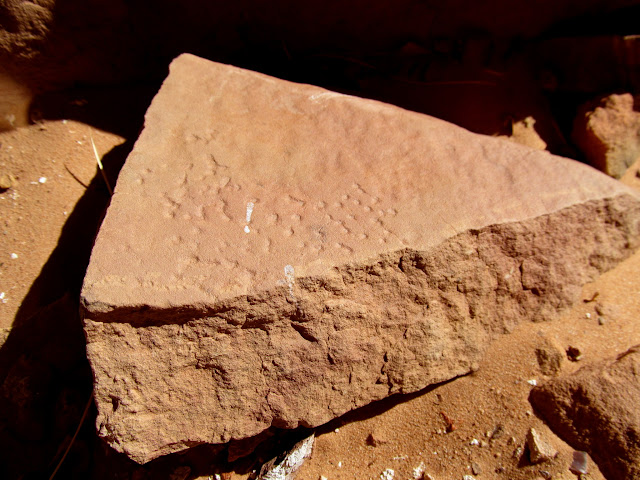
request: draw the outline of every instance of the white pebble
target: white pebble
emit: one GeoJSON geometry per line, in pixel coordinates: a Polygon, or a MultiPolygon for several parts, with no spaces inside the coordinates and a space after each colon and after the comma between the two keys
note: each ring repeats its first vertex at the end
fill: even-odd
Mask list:
{"type": "Polygon", "coordinates": [[[47,182],[47,178],[45,177],[40,177],[38,181],[41,184],[43,184],[47,182]]]}
{"type": "Polygon", "coordinates": [[[18,258],[18,254],[14,253],[11,253],[11,257],[12,259],[16,259],[18,258]]]}
{"type": "Polygon", "coordinates": [[[423,461],[418,466],[413,469],[413,479],[415,480],[419,480],[424,477],[424,472],[426,467],[423,461]]]}
{"type": "Polygon", "coordinates": [[[380,478],[382,480],[393,480],[395,473],[393,469],[387,468],[389,469],[384,470],[381,475],[380,478]]]}
{"type": "Polygon", "coordinates": [[[479,441],[475,438],[470,441],[470,445],[475,446],[479,445],[479,441]]]}
{"type": "Polygon", "coordinates": [[[531,379],[527,381],[528,384],[532,386],[536,386],[537,384],[537,380],[535,379],[531,379]]]}

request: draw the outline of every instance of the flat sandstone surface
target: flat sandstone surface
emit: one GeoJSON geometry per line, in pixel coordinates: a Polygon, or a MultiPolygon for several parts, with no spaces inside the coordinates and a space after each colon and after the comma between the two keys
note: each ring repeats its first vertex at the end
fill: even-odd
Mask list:
{"type": "Polygon", "coordinates": [[[318,426],[348,411],[394,393],[406,393],[474,371],[492,338],[524,320],[542,320],[573,303],[582,285],[629,256],[638,245],[640,201],[636,193],[589,167],[542,152],[469,132],[445,122],[380,103],[342,95],[183,55],[172,63],[171,72],[148,111],[144,129],[121,172],[110,206],[95,245],[82,292],[88,355],[94,371],[99,434],[112,446],[140,463],[202,443],[222,443],[255,435],[270,427],[318,426]]]}

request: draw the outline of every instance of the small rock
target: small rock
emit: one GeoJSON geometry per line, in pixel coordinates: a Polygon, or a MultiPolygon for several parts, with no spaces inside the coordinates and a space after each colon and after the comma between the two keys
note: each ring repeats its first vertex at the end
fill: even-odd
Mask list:
{"type": "Polygon", "coordinates": [[[640,112],[635,110],[634,105],[637,101],[630,93],[606,96],[586,104],[580,108],[580,112],[575,121],[572,135],[575,142],[582,151],[591,165],[616,178],[620,178],[640,154],[640,112]]]}
{"type": "Polygon", "coordinates": [[[540,434],[536,432],[534,428],[530,428],[526,438],[526,442],[529,452],[529,456],[531,463],[536,464],[548,461],[552,459],[557,455],[557,451],[541,438],[540,434]]]}
{"type": "Polygon", "coordinates": [[[384,470],[380,476],[380,479],[383,480],[393,480],[395,473],[393,469],[387,468],[389,469],[384,470]]]}
{"type": "Polygon", "coordinates": [[[295,444],[286,454],[284,458],[276,457],[263,465],[256,480],[293,480],[298,470],[307,458],[311,456],[315,435],[311,434],[310,436],[295,444]]]}
{"type": "Polygon", "coordinates": [[[11,188],[16,185],[17,181],[15,177],[13,175],[9,174],[2,174],[4,175],[0,175],[0,191],[3,191],[11,188]]]}
{"type": "MultiPolygon", "coordinates": [[[[605,478],[616,479],[640,478],[640,422],[638,414],[638,399],[640,395],[640,345],[636,345],[615,357],[592,363],[563,378],[555,378],[532,390],[529,399],[536,411],[549,427],[568,443],[589,454],[605,478]]],[[[574,461],[574,470],[582,472],[582,464],[586,465],[586,455],[577,452],[574,461]]]]}
{"type": "Polygon", "coordinates": [[[604,317],[600,316],[598,318],[598,324],[602,326],[603,325],[606,323],[606,319],[604,317]]]}
{"type": "Polygon", "coordinates": [[[47,178],[45,177],[41,177],[38,179],[38,183],[43,184],[47,182],[47,178]]]}
{"type": "Polygon", "coordinates": [[[504,433],[504,426],[501,424],[497,424],[492,431],[489,436],[491,440],[499,439],[504,433]]]}
{"type": "Polygon", "coordinates": [[[482,472],[482,470],[480,466],[475,462],[471,462],[471,470],[474,475],[480,475],[482,472]]]}
{"type": "Polygon", "coordinates": [[[425,469],[426,467],[423,461],[418,466],[413,469],[413,479],[416,480],[423,480],[425,475],[425,469]]]}
{"type": "Polygon", "coordinates": [[[387,432],[383,430],[379,429],[374,429],[368,436],[366,440],[367,444],[375,447],[386,444],[390,442],[389,436],[387,432]]]}
{"type": "Polygon", "coordinates": [[[476,480],[474,479],[476,478],[471,475],[464,475],[463,478],[463,480],[476,480]]]}
{"type": "Polygon", "coordinates": [[[535,353],[538,364],[539,364],[540,370],[543,375],[552,376],[557,375],[561,370],[565,356],[562,347],[556,342],[550,339],[544,338],[541,344],[536,348],[535,353]]]}
{"type": "Polygon", "coordinates": [[[542,478],[548,480],[552,478],[552,476],[550,472],[545,470],[540,470],[539,473],[542,478]]]}
{"type": "Polygon", "coordinates": [[[588,474],[588,457],[586,452],[580,451],[574,451],[573,456],[573,460],[571,465],[569,469],[573,473],[577,475],[584,474],[588,474]]]}
{"type": "Polygon", "coordinates": [[[579,361],[582,357],[582,353],[580,349],[576,347],[572,346],[569,346],[566,351],[567,356],[570,361],[575,362],[579,361]]]}
{"type": "Polygon", "coordinates": [[[513,452],[512,456],[514,459],[518,459],[522,456],[523,450],[522,446],[518,446],[513,452]]]}

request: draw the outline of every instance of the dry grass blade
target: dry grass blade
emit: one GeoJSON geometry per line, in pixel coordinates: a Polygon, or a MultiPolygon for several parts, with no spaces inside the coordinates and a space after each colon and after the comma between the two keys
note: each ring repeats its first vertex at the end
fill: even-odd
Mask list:
{"type": "Polygon", "coordinates": [[[70,450],[73,445],[78,434],[85,420],[88,413],[89,408],[93,399],[93,391],[89,398],[75,432],[72,438],[63,455],[57,465],[55,469],[49,478],[49,480],[53,479],[63,463],[70,450]]]}
{"type": "Polygon", "coordinates": [[[90,131],[90,138],[94,153],[99,169],[102,175],[104,181],[111,196],[113,195],[113,191],[108,181],[99,155],[93,138],[92,131],[91,129],[90,131]]]}

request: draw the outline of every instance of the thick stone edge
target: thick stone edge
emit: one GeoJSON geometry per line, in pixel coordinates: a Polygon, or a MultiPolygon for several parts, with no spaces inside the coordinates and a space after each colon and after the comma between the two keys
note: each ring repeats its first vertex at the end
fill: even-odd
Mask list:
{"type": "MultiPolygon", "coordinates": [[[[610,199],[595,201],[567,208],[559,212],[531,220],[543,223],[557,221],[565,216],[574,219],[573,231],[562,232],[558,238],[539,240],[551,242],[545,248],[560,258],[566,253],[571,253],[576,246],[566,244],[582,227],[597,251],[584,252],[588,260],[588,265],[566,265],[572,268],[558,285],[544,286],[549,276],[535,265],[524,267],[522,262],[519,282],[525,301],[518,310],[510,312],[518,317],[492,324],[487,318],[479,318],[479,328],[490,328],[489,337],[507,332],[522,319],[541,321],[568,307],[576,300],[582,285],[626,258],[638,247],[640,240],[640,201],[631,195],[621,195],[610,199]],[[527,270],[531,270],[526,283],[522,281],[527,270]],[[483,320],[489,324],[482,325],[483,320]]],[[[151,454],[147,445],[136,446],[136,432],[118,432],[117,421],[108,414],[110,403],[108,389],[96,378],[96,400],[99,410],[97,425],[111,424],[109,443],[117,450],[125,453],[139,463],[145,463],[159,456],[183,450],[200,443],[225,443],[219,441],[178,439],[155,447],[151,454]]],[[[229,303],[195,311],[199,318],[214,316],[223,321],[228,321],[231,328],[241,327],[260,328],[265,325],[241,325],[234,321],[234,313],[250,307],[253,302],[270,301],[273,314],[268,317],[273,321],[297,322],[304,337],[305,305],[294,301],[288,288],[282,288],[277,291],[254,297],[242,297],[229,303]]],[[[523,256],[518,250],[519,238],[526,238],[527,228],[519,222],[513,224],[495,225],[474,231],[464,232],[434,249],[444,262],[454,262],[464,257],[465,242],[471,237],[477,238],[481,235],[497,235],[505,256],[523,256]]],[[[122,309],[116,312],[92,314],[85,307],[85,328],[89,323],[134,321],[129,325],[135,328],[158,326],[158,317],[172,312],[146,312],[139,309],[122,309]]],[[[386,255],[371,262],[342,266],[342,274],[351,275],[374,270],[381,265],[395,262],[398,268],[420,268],[421,253],[406,250],[386,255]]],[[[303,301],[302,292],[311,292],[318,287],[318,278],[298,278],[294,292],[303,301]]],[[[466,296],[471,285],[453,285],[444,275],[439,281],[444,282],[444,288],[453,288],[466,296]]],[[[472,364],[480,359],[488,343],[479,347],[472,360],[457,374],[463,374],[473,369],[472,364]]],[[[408,393],[445,379],[438,378],[395,392],[408,393]]],[[[94,372],[101,359],[91,354],[89,349],[89,357],[94,372]]],[[[185,323],[193,312],[180,311],[178,317],[185,323]]],[[[541,260],[524,252],[524,260],[541,260]]],[[[86,330],[89,344],[92,340],[92,333],[86,330]]],[[[366,402],[374,401],[387,395],[381,395],[366,402]]],[[[388,394],[395,393],[390,384],[388,394]]],[[[332,418],[327,418],[312,427],[332,418]]],[[[472,288],[483,288],[481,284],[472,288]]]]}

